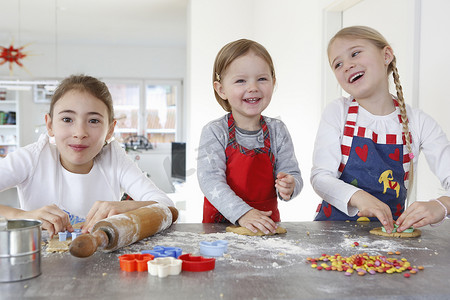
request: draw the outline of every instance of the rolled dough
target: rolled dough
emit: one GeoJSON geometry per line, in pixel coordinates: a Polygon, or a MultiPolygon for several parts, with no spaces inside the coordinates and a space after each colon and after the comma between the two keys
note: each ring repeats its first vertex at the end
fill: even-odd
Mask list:
{"type": "Polygon", "coordinates": [[[66,241],[59,241],[59,237],[56,235],[49,241],[47,246],[46,251],[50,253],[59,252],[59,253],[68,252],[69,250],[70,243],[72,242],[72,239],[68,237],[66,241]]]}
{"type": "MultiPolygon", "coordinates": [[[[61,253],[69,251],[69,247],[72,240],[71,236],[69,234],[66,241],[59,241],[59,237],[56,233],[53,237],[48,243],[46,250],[48,252],[52,253],[57,252],[61,253]]],[[[85,222],[79,222],[81,223],[74,224],[73,226],[74,230],[76,228],[81,228],[84,223],[85,222]]]]}
{"type": "Polygon", "coordinates": [[[416,229],[412,232],[395,232],[391,233],[383,232],[380,226],[371,230],[370,231],[371,234],[382,236],[392,237],[409,238],[414,237],[418,237],[421,235],[421,231],[418,229],[416,229]]]}
{"type": "Polygon", "coordinates": [[[287,232],[288,231],[284,228],[280,226],[277,227],[276,232],[277,233],[272,233],[266,234],[259,230],[257,231],[259,232],[255,233],[245,227],[244,227],[232,225],[227,227],[226,228],[226,232],[231,232],[242,235],[255,236],[261,236],[278,234],[282,234],[287,232]]]}

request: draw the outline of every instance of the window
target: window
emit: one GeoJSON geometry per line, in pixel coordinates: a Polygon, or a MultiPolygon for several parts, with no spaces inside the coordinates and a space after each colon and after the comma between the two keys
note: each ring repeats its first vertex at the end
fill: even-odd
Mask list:
{"type": "Polygon", "coordinates": [[[182,129],[181,81],[172,80],[144,81],[105,80],[113,99],[116,121],[115,138],[121,143],[125,145],[131,141],[137,142],[142,145],[148,142],[149,144],[168,143],[182,141],[183,136],[182,129]]]}

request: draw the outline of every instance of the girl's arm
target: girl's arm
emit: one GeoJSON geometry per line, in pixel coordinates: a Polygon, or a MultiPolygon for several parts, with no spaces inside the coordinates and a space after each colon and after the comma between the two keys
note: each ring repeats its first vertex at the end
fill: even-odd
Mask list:
{"type": "Polygon", "coordinates": [[[411,117],[414,131],[413,140],[413,145],[417,152],[422,151],[426,158],[431,171],[437,176],[445,190],[444,196],[437,198],[439,201],[416,201],[401,215],[397,221],[399,226],[398,231],[402,231],[412,226],[416,228],[431,224],[438,223],[446,217],[444,214],[446,208],[449,213],[450,211],[450,143],[446,135],[436,121],[428,115],[419,110],[412,111],[410,110],[407,115],[411,117]]]}
{"type": "MultiPolygon", "coordinates": [[[[26,183],[29,178],[33,176],[35,167],[40,158],[41,151],[48,144],[48,137],[42,134],[38,142],[28,145],[8,154],[5,158],[0,159],[0,191],[2,191],[17,186],[20,188],[29,188],[26,183]]],[[[28,211],[3,205],[0,205],[0,214],[8,219],[36,219],[42,221],[42,228],[48,230],[50,236],[58,232],[67,230],[71,231],[73,230],[70,224],[69,217],[65,212],[55,205],[48,205],[32,210],[28,211]]],[[[40,205],[32,203],[35,207],[40,205]]]]}
{"type": "Polygon", "coordinates": [[[338,178],[339,174],[338,170],[342,160],[341,147],[341,139],[343,135],[343,131],[346,118],[346,110],[348,109],[341,98],[330,103],[326,108],[322,115],[316,137],[313,154],[313,166],[311,172],[311,184],[318,195],[323,199],[341,211],[350,216],[355,216],[358,211],[357,207],[350,205],[349,201],[354,194],[362,189],[346,183],[338,178]]]}
{"type": "Polygon", "coordinates": [[[68,215],[58,207],[55,205],[50,205],[42,207],[36,210],[26,211],[20,209],[14,208],[8,206],[0,205],[0,214],[8,219],[34,219],[42,221],[42,229],[46,229],[51,237],[58,232],[67,230],[74,231],[70,223],[68,215]]]}
{"type": "Polygon", "coordinates": [[[396,223],[400,227],[396,230],[400,232],[411,227],[418,228],[430,224],[438,224],[445,219],[450,211],[450,197],[443,196],[437,199],[438,201],[433,200],[429,201],[417,201],[407,208],[407,209],[398,219],[396,223]]]}
{"type": "Polygon", "coordinates": [[[358,208],[359,211],[358,214],[359,217],[376,217],[382,224],[385,228],[388,233],[391,233],[394,228],[393,224],[393,220],[392,213],[388,205],[381,201],[377,198],[368,193],[363,190],[360,190],[353,194],[349,202],[349,205],[358,208]]]}

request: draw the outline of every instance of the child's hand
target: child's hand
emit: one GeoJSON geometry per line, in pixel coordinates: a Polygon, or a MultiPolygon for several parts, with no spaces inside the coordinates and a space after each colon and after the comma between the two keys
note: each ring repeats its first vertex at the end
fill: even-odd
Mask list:
{"type": "Polygon", "coordinates": [[[295,180],[293,176],[289,174],[282,172],[281,172],[277,174],[277,178],[275,182],[275,186],[279,193],[281,197],[285,200],[290,200],[295,188],[295,180]]]}
{"type": "Polygon", "coordinates": [[[157,202],[153,201],[96,201],[90,210],[86,218],[85,223],[82,228],[82,233],[86,233],[91,231],[92,227],[99,221],[109,217],[115,215],[127,212],[131,210],[137,209],[143,206],[149,205],[157,202]]]}
{"type": "Polygon", "coordinates": [[[47,230],[50,237],[51,238],[59,232],[69,230],[67,231],[73,232],[73,229],[70,223],[69,216],[62,210],[57,206],[53,204],[53,205],[44,206],[36,210],[28,211],[23,211],[19,216],[20,218],[29,219],[39,219],[42,223],[42,229],[47,230]]]}
{"type": "Polygon", "coordinates": [[[248,229],[255,233],[259,230],[265,234],[269,234],[269,232],[275,233],[277,225],[270,217],[273,211],[261,211],[256,209],[252,209],[242,216],[238,221],[239,225],[248,229]]]}
{"type": "Polygon", "coordinates": [[[394,228],[393,224],[394,224],[392,213],[388,205],[378,199],[370,194],[362,190],[359,190],[352,196],[349,202],[349,205],[357,207],[359,211],[358,216],[361,217],[376,217],[386,229],[386,232],[391,233],[394,228]]]}
{"type": "Polygon", "coordinates": [[[86,218],[86,220],[82,228],[82,233],[86,233],[91,230],[95,223],[108,217],[125,212],[123,209],[123,203],[125,202],[119,201],[96,201],[90,210],[86,218]]]}
{"type": "Polygon", "coordinates": [[[434,224],[439,222],[445,217],[443,208],[437,201],[421,202],[416,201],[409,207],[403,213],[395,223],[399,226],[396,231],[400,232],[405,230],[411,227],[418,228],[430,224],[434,224]]]}

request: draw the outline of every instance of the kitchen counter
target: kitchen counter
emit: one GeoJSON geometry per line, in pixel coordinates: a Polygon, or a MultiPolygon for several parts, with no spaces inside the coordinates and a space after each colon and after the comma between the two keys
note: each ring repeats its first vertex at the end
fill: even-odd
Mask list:
{"type": "MultiPolygon", "coordinates": [[[[42,274],[36,278],[10,283],[0,283],[0,299],[18,298],[25,299],[41,298],[50,299],[143,299],[147,298],[158,299],[347,299],[351,298],[376,299],[382,298],[399,299],[450,299],[450,221],[436,228],[423,227],[421,237],[405,239],[375,236],[368,233],[371,228],[379,226],[377,222],[316,222],[280,223],[288,232],[284,235],[264,237],[248,237],[225,232],[225,224],[175,224],[166,231],[111,253],[98,252],[88,258],[76,258],[67,253],[47,253],[44,245],[42,251],[42,274]],[[118,256],[128,253],[137,253],[142,250],[151,249],[157,245],[181,247],[184,253],[199,255],[199,241],[229,240],[228,253],[217,259],[215,269],[207,272],[183,272],[179,275],[162,278],[152,276],[146,272],[126,272],[120,270],[118,256]],[[346,256],[365,252],[371,255],[386,255],[390,251],[401,251],[400,255],[388,255],[397,258],[406,258],[412,265],[425,266],[424,270],[405,278],[402,273],[389,274],[385,273],[372,275],[359,276],[355,273],[351,276],[345,276],[343,272],[312,269],[306,257],[319,257],[324,253],[333,255],[337,253],[346,256]],[[359,246],[351,247],[358,241],[359,246]]],[[[42,240],[47,240],[44,232],[42,240]]]]}

